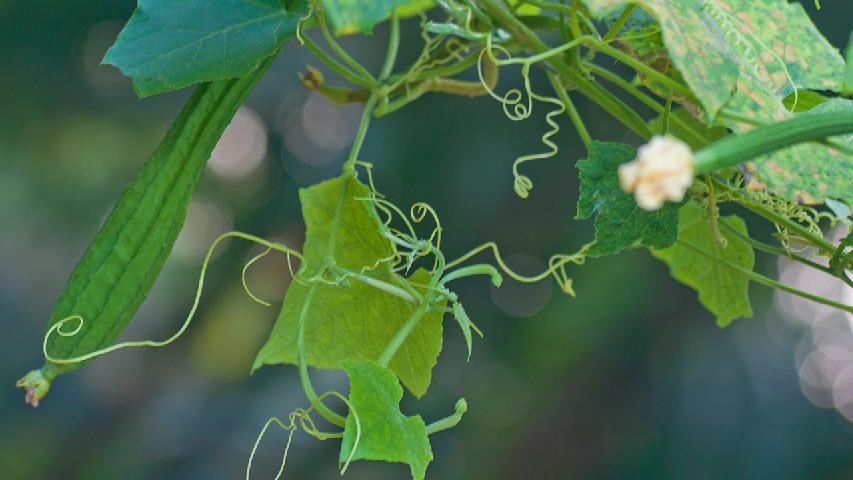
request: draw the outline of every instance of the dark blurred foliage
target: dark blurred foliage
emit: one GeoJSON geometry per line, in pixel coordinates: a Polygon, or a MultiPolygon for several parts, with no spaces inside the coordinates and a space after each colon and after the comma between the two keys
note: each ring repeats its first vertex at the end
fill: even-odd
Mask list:
{"type": "MultiPolygon", "coordinates": [[[[241,479],[249,451],[264,420],[305,404],[293,367],[266,367],[248,377],[252,357],[266,337],[277,311],[253,304],[240,289],[240,266],[258,250],[249,245],[230,242],[213,263],[199,316],[186,335],[170,347],[114,353],[58,380],[38,411],[26,406],[13,384],[21,374],[40,365],[43,328],[64,281],[124,185],[152,151],[186,96],[186,91],[138,101],[127,79],[98,61],[134,8],[132,1],[0,1],[0,108],[0,340],[0,479],[241,479]]],[[[404,399],[405,412],[422,412],[428,421],[449,414],[457,397],[466,396],[471,409],[458,428],[432,437],[435,459],[427,474],[434,479],[597,478],[834,478],[853,478],[853,428],[835,409],[815,406],[801,390],[797,349],[811,335],[803,323],[790,319],[771,291],[753,288],[755,316],[719,331],[691,291],[670,279],[664,266],[641,249],[572,268],[578,298],[566,297],[546,282],[533,287],[510,283],[495,292],[481,278],[459,283],[469,315],[487,332],[466,366],[462,337],[449,321],[430,393],[422,400],[404,399]]],[[[516,155],[542,149],[543,109],[531,120],[518,124],[505,119],[495,101],[431,95],[372,125],[361,158],[375,163],[377,186],[399,205],[428,200],[442,216],[450,258],[484,241],[495,240],[520,270],[539,268],[552,251],[572,251],[592,237],[591,224],[573,220],[578,180],[573,165],[584,149],[565,118],[561,123],[559,157],[528,166],[536,187],[528,200],[513,195],[510,165],[516,155]]],[[[314,61],[292,41],[249,100],[197,192],[185,231],[156,287],[123,338],[165,338],[181,323],[189,307],[202,256],[213,237],[231,227],[299,245],[303,231],[297,189],[335,174],[352,137],[358,107],[337,108],[301,88],[296,73],[314,61]]],[[[285,475],[294,479],[338,478],[336,445],[297,434],[285,475]]],[[[803,2],[832,43],[842,48],[853,22],[853,3],[825,0],[821,12],[803,2]]],[[[249,280],[260,295],[279,299],[288,282],[284,261],[270,257],[253,268],[249,280]]],[[[595,138],[639,142],[589,102],[577,100],[595,138]]],[[[256,460],[255,478],[272,478],[286,435],[271,430],[256,460]]],[[[347,38],[344,45],[370,66],[380,62],[387,30],[382,26],[373,37],[347,38]]],[[[357,462],[346,475],[353,479],[406,478],[403,465],[357,462]]],[[[405,28],[403,58],[414,59],[420,44],[415,22],[405,28]]],[[[345,379],[337,372],[316,372],[320,385],[346,390],[345,379]]],[[[507,69],[502,87],[518,81],[517,73],[507,69]]],[[[766,235],[770,227],[752,219],[752,230],[766,235]]],[[[763,269],[775,275],[777,261],[764,258],[763,269]]],[[[535,89],[549,89],[537,74],[535,89]]]]}

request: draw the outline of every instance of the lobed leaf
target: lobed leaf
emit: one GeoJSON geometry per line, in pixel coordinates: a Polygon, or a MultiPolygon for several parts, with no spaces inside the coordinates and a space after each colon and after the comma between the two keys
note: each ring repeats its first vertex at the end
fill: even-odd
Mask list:
{"type": "Polygon", "coordinates": [[[198,83],[243,76],[256,69],[263,60],[279,51],[283,44],[294,36],[298,22],[306,13],[306,2],[302,0],[294,1],[287,12],[279,0],[183,0],[178,2],[167,0],[139,0],[137,8],[103,59],[103,63],[114,65],[133,80],[135,90],[140,97],[176,90],[198,83]]]}
{"type": "Polygon", "coordinates": [[[589,252],[590,256],[600,256],[618,253],[638,242],[651,248],[665,248],[670,246],[676,241],[678,228],[678,206],[669,202],[657,211],[647,211],[640,208],[631,194],[624,192],[620,187],[617,172],[618,166],[635,158],[636,150],[632,147],[622,144],[610,142],[592,142],[588,150],[588,158],[577,162],[580,181],[580,196],[578,201],[576,219],[586,219],[595,214],[595,243],[589,252]]]}
{"type": "MultiPolygon", "coordinates": [[[[339,285],[293,282],[287,291],[283,306],[269,339],[258,354],[253,370],[265,364],[296,364],[296,337],[301,316],[306,314],[305,348],[308,365],[320,368],[342,368],[344,359],[371,360],[378,358],[385,346],[417,306],[392,294],[350,277],[339,285]]],[[[393,248],[389,240],[381,235],[379,219],[370,203],[359,199],[367,198],[369,190],[350,175],[345,175],[302,190],[300,194],[307,231],[304,252],[305,262],[296,277],[306,280],[319,274],[325,266],[331,264],[399,286],[407,283],[426,284],[430,281],[428,273],[420,269],[407,279],[391,271],[388,263],[393,257],[393,248]]],[[[425,393],[431,380],[431,369],[435,365],[442,346],[442,312],[430,312],[425,315],[391,361],[390,367],[413,394],[419,397],[425,393]]]]}
{"type": "Polygon", "coordinates": [[[422,480],[425,476],[426,469],[433,456],[424,421],[420,416],[406,416],[401,413],[399,405],[403,392],[393,372],[373,361],[358,361],[346,360],[343,365],[350,379],[350,393],[348,399],[351,409],[346,421],[340,455],[340,462],[345,463],[352,453],[352,460],[362,459],[405,463],[409,465],[413,479],[422,480]],[[351,411],[357,412],[361,435],[354,453],[352,452],[357,431],[355,417],[351,411]]]}
{"type": "Polygon", "coordinates": [[[719,218],[720,232],[726,241],[726,248],[722,247],[714,237],[709,220],[701,207],[691,201],[680,208],[680,224],[677,243],[672,247],[661,250],[652,249],[652,254],[667,264],[673,277],[697,291],[701,303],[716,316],[717,324],[721,327],[728,325],[736,318],[753,316],[748,294],[749,276],[719,261],[722,260],[751,271],[754,266],[754,253],[752,247],[744,240],[730,230],[731,229],[744,236],[749,236],[743,219],[734,215],[719,218]]]}

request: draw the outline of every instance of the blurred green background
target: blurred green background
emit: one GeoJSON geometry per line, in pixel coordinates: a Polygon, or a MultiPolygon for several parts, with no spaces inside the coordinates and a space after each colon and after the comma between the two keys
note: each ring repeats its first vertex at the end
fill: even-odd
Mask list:
{"type": "MultiPolygon", "coordinates": [[[[853,337],[850,318],[754,287],[755,316],[719,331],[692,291],[670,279],[664,266],[639,250],[572,268],[578,298],[566,297],[548,282],[533,286],[507,285],[495,292],[481,278],[459,283],[468,314],[487,332],[467,365],[461,334],[446,322],[445,343],[429,394],[423,400],[404,399],[404,413],[422,413],[428,421],[450,414],[455,399],[465,395],[471,408],[458,428],[432,436],[435,459],[427,473],[431,479],[740,478],[748,479],[853,478],[853,337]]],[[[125,184],[153,150],[188,94],[184,91],[138,101],[127,79],[98,61],[134,8],[132,0],[96,1],[0,0],[0,220],[0,468],[0,479],[241,479],[254,438],[269,415],[283,416],[305,402],[294,367],[265,367],[249,378],[251,359],[266,337],[278,310],[254,305],[240,288],[240,268],[258,250],[244,243],[229,242],[212,264],[199,315],[187,334],[168,348],[128,350],[101,358],[57,381],[39,409],[28,408],[13,381],[40,363],[43,329],[59,290],[125,184]]],[[[448,257],[492,239],[522,272],[539,269],[553,251],[573,251],[592,237],[591,223],[573,221],[578,181],[573,164],[584,152],[566,117],[562,118],[557,159],[527,165],[535,186],[530,199],[520,201],[512,191],[511,164],[516,155],[541,150],[544,109],[523,124],[508,121],[495,101],[431,95],[372,125],[361,157],[374,163],[378,188],[399,205],[428,200],[442,216],[448,257]]],[[[302,88],[296,74],[314,61],[292,41],[239,113],[213,157],[193,201],[185,229],[160,279],[123,339],[166,338],[188,312],[203,254],[217,234],[233,228],[299,245],[303,234],[297,189],[335,175],[355,131],[359,107],[336,107],[302,88]]],[[[285,476],[292,479],[337,479],[337,444],[296,434],[285,476]]],[[[853,2],[825,0],[819,13],[810,0],[803,3],[832,43],[842,49],[853,24],[853,2]]],[[[270,256],[252,269],[248,280],[259,295],[278,300],[289,282],[283,260],[270,256]]],[[[851,292],[771,258],[762,258],[760,269],[806,287],[853,302],[851,292]]],[[[579,108],[596,138],[635,143],[639,140],[579,97],[579,108]]],[[[257,455],[253,478],[273,477],[286,434],[271,430],[257,455]]],[[[344,45],[370,66],[380,63],[387,31],[383,25],[373,37],[347,38],[344,45]]],[[[352,479],[407,478],[404,465],[358,462],[345,475],[352,479]]],[[[403,58],[414,59],[420,46],[416,22],[405,27],[403,58]]],[[[337,372],[315,372],[320,387],[346,388],[345,377],[337,372]]],[[[517,72],[506,70],[500,87],[519,82],[517,72]]],[[[751,231],[766,236],[769,227],[751,218],[751,231]]],[[[538,74],[533,88],[545,92],[549,87],[538,74]]]]}

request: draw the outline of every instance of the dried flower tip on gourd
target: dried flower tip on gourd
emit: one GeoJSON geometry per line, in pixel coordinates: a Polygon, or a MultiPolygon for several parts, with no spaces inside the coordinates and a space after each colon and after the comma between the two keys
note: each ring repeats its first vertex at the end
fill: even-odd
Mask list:
{"type": "Polygon", "coordinates": [[[50,387],[50,381],[46,379],[41,370],[34,370],[29,372],[22,378],[16,382],[16,386],[20,388],[24,388],[26,392],[25,397],[25,402],[34,407],[38,407],[41,399],[46,395],[50,387]]]}
{"type": "Polygon", "coordinates": [[[639,148],[636,159],[619,167],[618,172],[621,187],[625,192],[634,193],[637,204],[645,210],[658,210],[666,200],[677,202],[682,200],[685,193],[692,183],[694,166],[693,154],[689,146],[676,138],[665,136],[655,136],[645,145],[639,148]]]}

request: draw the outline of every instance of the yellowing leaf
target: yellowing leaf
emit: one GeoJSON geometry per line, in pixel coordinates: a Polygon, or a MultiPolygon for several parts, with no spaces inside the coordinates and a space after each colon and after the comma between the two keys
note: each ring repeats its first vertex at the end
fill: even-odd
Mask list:
{"type": "Polygon", "coordinates": [[[350,393],[348,399],[351,409],[346,421],[340,456],[341,464],[351,457],[354,461],[362,459],[405,463],[409,465],[413,479],[420,480],[424,478],[427,466],[433,457],[424,421],[420,416],[406,416],[401,413],[399,406],[403,391],[393,373],[375,362],[344,361],[344,367],[350,379],[350,393]],[[360,437],[354,453],[352,452],[358,429],[353,411],[357,414],[360,427],[360,437]]]}
{"type": "Polygon", "coordinates": [[[782,98],[797,88],[810,89],[839,90],[844,64],[837,50],[832,47],[813,24],[800,3],[791,4],[783,0],[584,0],[593,12],[601,16],[629,3],[637,4],[657,18],[671,60],[704,107],[707,118],[713,119],[735,89],[782,98]]]}
{"type": "Polygon", "coordinates": [[[738,317],[752,317],[752,312],[748,292],[749,276],[722,262],[726,262],[747,270],[752,270],[754,266],[754,251],[748,243],[732,232],[729,228],[744,236],[748,235],[744,221],[740,218],[734,215],[719,218],[721,235],[726,239],[726,248],[722,247],[713,236],[709,219],[704,216],[704,210],[693,202],[689,202],[680,209],[680,223],[678,241],[674,246],[661,250],[652,250],[652,254],[669,265],[670,271],[674,278],[698,291],[700,303],[715,315],[719,326],[725,326],[738,317]]]}

